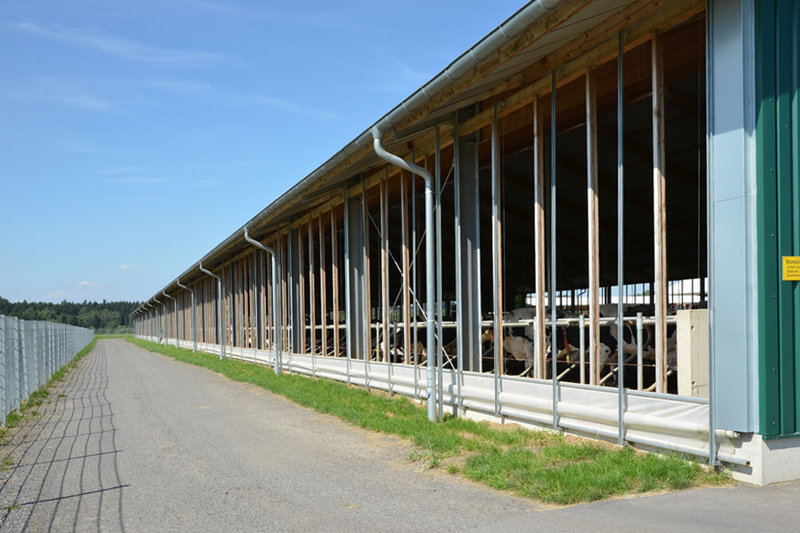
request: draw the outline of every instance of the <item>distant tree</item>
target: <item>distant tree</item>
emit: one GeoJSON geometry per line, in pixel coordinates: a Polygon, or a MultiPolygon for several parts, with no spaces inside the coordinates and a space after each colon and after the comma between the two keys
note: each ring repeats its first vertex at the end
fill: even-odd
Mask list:
{"type": "Polygon", "coordinates": [[[129,314],[142,304],[138,302],[129,302],[125,301],[111,302],[105,300],[101,303],[85,301],[81,303],[74,303],[64,300],[57,304],[42,302],[29,302],[25,301],[13,303],[4,298],[0,297],[0,314],[16,317],[27,320],[41,320],[59,322],[91,328],[97,331],[123,333],[131,331],[129,314]]]}

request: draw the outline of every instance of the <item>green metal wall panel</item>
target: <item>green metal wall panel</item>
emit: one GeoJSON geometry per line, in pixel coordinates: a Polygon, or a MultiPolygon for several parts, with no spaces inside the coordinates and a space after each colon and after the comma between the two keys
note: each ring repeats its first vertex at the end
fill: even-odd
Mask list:
{"type": "Polygon", "coordinates": [[[756,5],[756,138],[758,186],[759,258],[759,295],[760,433],[766,437],[779,437],[797,434],[800,430],[800,410],[797,405],[800,389],[800,281],[782,281],[782,256],[800,256],[800,137],[800,95],[798,79],[800,52],[798,45],[799,24],[798,0],[757,0],[756,5]]]}

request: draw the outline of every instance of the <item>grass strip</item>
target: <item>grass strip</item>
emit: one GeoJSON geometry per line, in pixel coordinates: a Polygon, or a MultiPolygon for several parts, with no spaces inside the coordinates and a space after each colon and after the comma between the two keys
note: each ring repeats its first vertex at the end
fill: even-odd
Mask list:
{"type": "Polygon", "coordinates": [[[233,380],[257,385],[285,397],[298,404],[332,415],[361,427],[410,439],[419,448],[408,459],[424,461],[429,467],[446,467],[447,471],[522,496],[559,504],[570,504],[592,501],[630,493],[683,489],[702,485],[731,483],[728,475],[709,470],[697,463],[676,455],[664,456],[638,452],[629,447],[618,447],[546,431],[530,431],[518,427],[511,429],[451,416],[438,423],[428,422],[426,410],[405,397],[376,393],[335,381],[288,374],[276,375],[270,367],[228,358],[221,360],[215,355],[162,345],[126,336],[126,340],[140,347],[181,361],[210,369],[233,380]]]}
{"type": "Polygon", "coordinates": [[[97,341],[96,337],[85,347],[70,361],[60,368],[47,380],[46,384],[42,386],[31,394],[28,399],[22,402],[19,408],[12,411],[5,417],[5,426],[0,429],[0,439],[6,435],[8,429],[16,427],[25,419],[34,417],[39,415],[39,412],[31,409],[42,404],[45,399],[49,396],[51,387],[65,378],[69,371],[77,367],[79,361],[93,349],[97,341]]]}

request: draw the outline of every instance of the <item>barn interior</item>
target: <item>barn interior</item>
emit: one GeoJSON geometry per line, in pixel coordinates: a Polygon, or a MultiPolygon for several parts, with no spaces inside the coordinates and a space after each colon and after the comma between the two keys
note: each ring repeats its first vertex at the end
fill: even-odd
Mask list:
{"type": "MultiPolygon", "coordinates": [[[[324,180],[298,186],[280,211],[267,210],[248,223],[251,236],[275,251],[277,286],[273,287],[272,258],[234,234],[203,260],[220,279],[215,281],[194,268],[178,280],[197,291],[199,341],[266,350],[276,345],[284,352],[422,366],[430,353],[442,367],[474,372],[612,386],[622,379],[628,388],[701,396],[702,391],[681,389],[680,346],[690,346],[691,357],[703,359],[695,340],[678,335],[681,312],[689,312],[692,331],[701,329],[707,293],[705,12],[703,1],[647,2],[612,1],[578,11],[572,27],[564,26],[447,100],[385,133],[382,140],[389,151],[428,170],[435,182],[433,232],[425,231],[426,180],[377,158],[368,146],[361,146],[324,180]],[[427,286],[436,286],[436,346],[427,346],[427,286]],[[624,342],[616,341],[617,302],[623,303],[624,342]],[[622,281],[618,275],[618,243],[623,244],[622,281]],[[426,257],[426,239],[434,239],[435,257],[426,257]],[[437,264],[431,280],[425,275],[428,262],[437,264]],[[621,197],[623,228],[618,227],[621,197]],[[618,187],[621,164],[624,187],[618,187]]],[[[184,339],[191,338],[188,293],[180,293],[181,320],[172,326],[168,309],[164,327],[184,339]]]]}

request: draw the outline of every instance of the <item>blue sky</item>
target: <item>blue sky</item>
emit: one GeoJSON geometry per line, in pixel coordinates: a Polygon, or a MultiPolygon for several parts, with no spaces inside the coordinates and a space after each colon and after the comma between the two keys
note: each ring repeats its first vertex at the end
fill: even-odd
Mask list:
{"type": "Polygon", "coordinates": [[[437,73],[521,6],[522,0],[473,1],[360,0],[333,2],[252,2],[229,0],[41,0],[2,0],[0,7],[0,202],[0,296],[15,301],[145,300],[437,73]]]}

